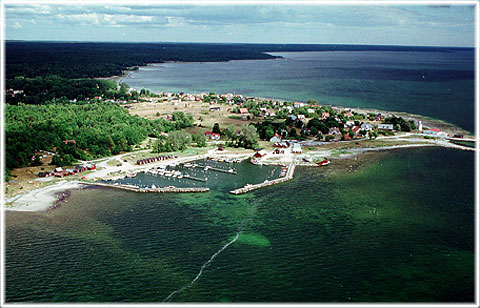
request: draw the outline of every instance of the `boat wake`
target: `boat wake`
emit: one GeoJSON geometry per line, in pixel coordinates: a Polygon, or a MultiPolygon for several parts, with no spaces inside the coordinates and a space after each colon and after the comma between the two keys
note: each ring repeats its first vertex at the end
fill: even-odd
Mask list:
{"type": "Polygon", "coordinates": [[[200,277],[202,274],[204,270],[215,258],[218,255],[237,240],[241,232],[240,230],[231,241],[224,245],[224,246],[211,256],[209,260],[202,265],[199,272],[195,278],[188,284],[181,288],[173,292],[164,299],[163,302],[168,302],[173,295],[186,289],[191,287],[200,277]]]}

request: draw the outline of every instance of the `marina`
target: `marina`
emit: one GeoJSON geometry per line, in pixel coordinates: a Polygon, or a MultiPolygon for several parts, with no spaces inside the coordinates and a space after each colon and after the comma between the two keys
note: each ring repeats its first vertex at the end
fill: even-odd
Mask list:
{"type": "Polygon", "coordinates": [[[210,189],[207,187],[177,187],[173,186],[165,187],[155,187],[153,184],[152,187],[148,187],[144,188],[133,185],[115,183],[115,184],[102,183],[98,183],[80,182],[80,184],[89,185],[119,189],[128,191],[144,193],[187,193],[208,192],[210,189]]]}
{"type": "Polygon", "coordinates": [[[244,187],[236,189],[230,191],[230,194],[238,195],[240,194],[244,194],[257,189],[264,187],[273,185],[292,180],[295,169],[295,165],[293,161],[289,166],[287,171],[284,173],[285,170],[282,167],[281,177],[277,179],[271,180],[266,180],[262,183],[251,185],[253,184],[246,184],[244,187]]]}

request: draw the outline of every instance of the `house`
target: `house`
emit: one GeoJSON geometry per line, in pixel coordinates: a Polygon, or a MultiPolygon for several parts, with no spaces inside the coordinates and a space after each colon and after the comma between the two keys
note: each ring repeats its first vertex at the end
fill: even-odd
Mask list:
{"type": "Polygon", "coordinates": [[[306,119],[305,115],[301,114],[298,115],[298,120],[303,121],[301,122],[306,122],[306,119]]]}
{"type": "Polygon", "coordinates": [[[302,153],[301,145],[298,143],[297,143],[293,144],[292,154],[293,153],[299,154],[302,153]]]}
{"type": "Polygon", "coordinates": [[[315,111],[315,110],[311,108],[309,108],[308,107],[307,112],[311,114],[316,112],[315,111]]]}
{"type": "Polygon", "coordinates": [[[272,138],[270,138],[269,142],[276,143],[278,143],[282,141],[281,136],[277,133],[276,132],[272,138]]]}
{"type": "Polygon", "coordinates": [[[66,144],[72,143],[76,145],[76,141],[74,140],[64,140],[63,142],[66,144]]]}
{"type": "Polygon", "coordinates": [[[338,127],[334,127],[330,128],[330,129],[328,134],[331,135],[339,135],[340,133],[340,131],[338,127]]]}
{"type": "Polygon", "coordinates": [[[321,119],[322,117],[322,120],[327,118],[331,115],[327,112],[322,112],[321,119]]]}
{"type": "Polygon", "coordinates": [[[355,125],[352,129],[352,130],[354,134],[354,135],[358,135],[360,131],[360,127],[356,126],[355,125]]]}
{"type": "Polygon", "coordinates": [[[257,152],[254,156],[255,158],[259,158],[264,156],[268,154],[267,153],[265,150],[261,150],[257,152]]]}
{"type": "Polygon", "coordinates": [[[294,108],[300,108],[304,106],[305,104],[301,102],[294,102],[294,108]]]}
{"type": "Polygon", "coordinates": [[[245,115],[249,113],[248,109],[246,108],[239,108],[239,113],[243,115],[245,115]]]}
{"type": "Polygon", "coordinates": [[[348,134],[343,135],[343,139],[346,140],[350,140],[353,138],[349,135],[351,134],[346,133],[348,134]]]}
{"type": "Polygon", "coordinates": [[[363,130],[369,131],[373,129],[373,125],[369,123],[365,123],[361,124],[360,128],[363,130]]]}
{"type": "Polygon", "coordinates": [[[247,119],[248,115],[248,109],[246,108],[239,108],[239,113],[241,114],[241,118],[243,119],[247,119]]]}
{"type": "Polygon", "coordinates": [[[55,176],[58,177],[63,177],[63,169],[61,167],[57,167],[56,169],[55,167],[55,176]]]}
{"type": "Polygon", "coordinates": [[[213,140],[219,140],[220,138],[220,134],[218,133],[213,133],[209,131],[207,131],[204,133],[205,137],[209,138],[213,140]]]}
{"type": "Polygon", "coordinates": [[[442,137],[446,135],[446,134],[439,129],[435,128],[431,128],[433,129],[427,129],[423,130],[423,134],[436,137],[442,137]]]}
{"type": "Polygon", "coordinates": [[[354,127],[355,125],[354,121],[346,121],[345,125],[349,127],[350,128],[354,127]]]}
{"type": "Polygon", "coordinates": [[[345,111],[344,114],[345,117],[353,117],[353,115],[351,111],[349,110],[347,111],[345,111]]]}
{"type": "Polygon", "coordinates": [[[393,130],[393,124],[378,124],[378,129],[389,130],[393,130]]]}
{"type": "Polygon", "coordinates": [[[266,117],[271,116],[273,117],[276,116],[276,115],[275,111],[271,110],[272,109],[268,109],[265,111],[265,115],[266,117]]]}

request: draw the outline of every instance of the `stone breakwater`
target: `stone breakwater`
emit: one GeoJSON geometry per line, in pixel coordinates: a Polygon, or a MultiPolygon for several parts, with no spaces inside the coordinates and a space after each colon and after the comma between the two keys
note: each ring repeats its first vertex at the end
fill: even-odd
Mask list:
{"type": "Polygon", "coordinates": [[[166,187],[151,188],[147,187],[147,188],[136,187],[132,185],[127,185],[117,184],[117,185],[105,183],[98,183],[80,182],[80,184],[89,185],[93,185],[97,186],[113,188],[130,191],[134,192],[147,193],[188,193],[207,192],[210,190],[208,187],[194,188],[166,187]]]}
{"type": "Polygon", "coordinates": [[[264,187],[269,186],[288,181],[293,179],[293,176],[295,168],[295,164],[292,162],[289,167],[289,168],[285,177],[280,178],[253,185],[247,185],[241,188],[240,188],[230,191],[231,194],[237,195],[247,193],[254,190],[264,187]]]}

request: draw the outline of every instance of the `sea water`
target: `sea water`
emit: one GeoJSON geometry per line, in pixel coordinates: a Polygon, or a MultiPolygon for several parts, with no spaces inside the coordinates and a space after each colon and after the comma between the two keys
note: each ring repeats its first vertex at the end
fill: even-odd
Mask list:
{"type": "MultiPolygon", "coordinates": [[[[250,193],[236,196],[227,192],[231,182],[219,181],[209,193],[186,194],[146,194],[103,188],[74,189],[68,202],[51,211],[32,213],[6,212],[6,302],[444,302],[473,302],[474,295],[474,153],[440,148],[417,148],[361,155],[357,160],[335,160],[327,167],[297,167],[292,181],[260,189],[250,193]]],[[[223,174],[224,179],[234,175],[223,174]]]]}
{"type": "Polygon", "coordinates": [[[183,92],[198,93],[202,92],[231,93],[296,101],[316,100],[321,104],[351,107],[377,108],[382,110],[399,111],[418,114],[450,122],[472,132],[474,131],[474,49],[450,49],[438,48],[434,51],[339,51],[270,53],[283,58],[268,60],[244,60],[224,62],[189,63],[165,63],[142,67],[130,73],[123,81],[135,89],[147,88],[156,92],[183,92]]]}

